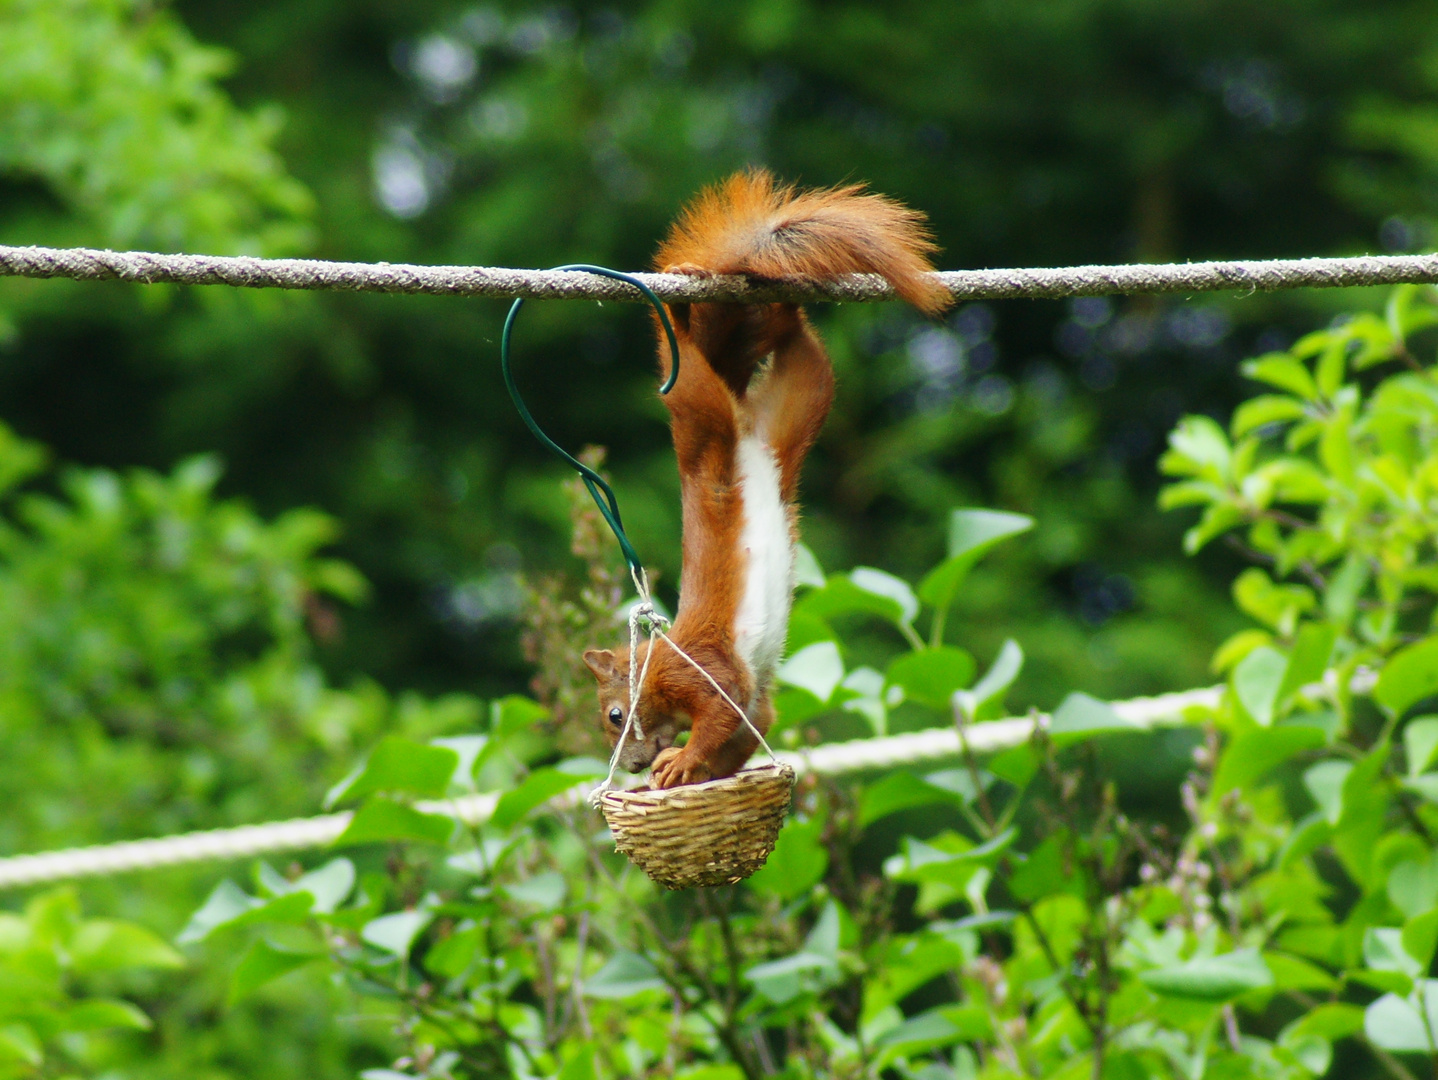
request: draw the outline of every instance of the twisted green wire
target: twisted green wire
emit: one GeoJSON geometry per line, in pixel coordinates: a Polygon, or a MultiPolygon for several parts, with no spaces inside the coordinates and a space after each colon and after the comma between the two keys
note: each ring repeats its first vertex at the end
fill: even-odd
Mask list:
{"type": "MultiPolygon", "coordinates": [[[[539,427],[522,399],[513,377],[511,359],[511,341],[513,325],[525,301],[521,298],[514,301],[505,320],[501,342],[501,367],[507,389],[526,426],[541,443],[573,467],[579,474],[601,514],[615,535],[627,563],[635,574],[641,573],[642,565],[624,530],[616,497],[608,484],[594,471],[559,446],[539,427]]],[[[571,264],[552,268],[559,271],[581,271],[625,282],[637,288],[655,308],[671,349],[672,361],[669,377],[660,390],[660,394],[669,394],[679,375],[680,355],[676,335],[662,303],[652,290],[632,275],[599,266],[584,264],[571,264]]]]}

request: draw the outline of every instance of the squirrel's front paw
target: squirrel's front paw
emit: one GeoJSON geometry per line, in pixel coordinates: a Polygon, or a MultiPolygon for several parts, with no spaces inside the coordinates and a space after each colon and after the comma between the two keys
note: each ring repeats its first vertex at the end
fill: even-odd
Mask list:
{"type": "Polygon", "coordinates": [[[652,765],[650,782],[652,788],[657,790],[704,782],[711,779],[711,771],[707,763],[686,754],[685,749],[670,747],[658,754],[652,765]]]}
{"type": "Polygon", "coordinates": [[[691,263],[684,263],[680,264],[672,264],[664,268],[663,273],[670,274],[677,274],[705,278],[714,276],[714,271],[691,263]]]}

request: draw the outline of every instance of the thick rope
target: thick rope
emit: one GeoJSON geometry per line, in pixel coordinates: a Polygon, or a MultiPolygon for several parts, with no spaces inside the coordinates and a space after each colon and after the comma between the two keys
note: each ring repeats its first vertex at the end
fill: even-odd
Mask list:
{"type": "MultiPolygon", "coordinates": [[[[0,276],[294,289],[364,291],[536,299],[586,299],[641,303],[646,299],[631,285],[584,272],[299,260],[0,246],[0,276]]],[[[1394,255],[1242,261],[946,271],[936,275],[958,300],[1241,291],[1364,286],[1438,282],[1438,255],[1394,255]]],[[[799,286],[756,283],[741,277],[696,278],[683,275],[634,274],[663,301],[867,301],[892,299],[893,291],[881,278],[857,274],[837,282],[799,286]]]]}
{"type": "MultiPolygon", "coordinates": [[[[237,860],[271,854],[322,848],[332,844],[349,825],[350,811],[317,817],[18,856],[0,859],[0,890],[176,866],[237,860]]],[[[773,756],[798,774],[839,775],[892,768],[957,757],[962,751],[957,729],[945,727],[879,738],[825,744],[799,751],[779,751],[773,756]]],[[[1218,707],[1223,687],[1213,687],[1110,703],[1115,712],[1138,731],[1183,724],[1189,709],[1218,707]]],[[[972,753],[988,754],[1024,743],[1049,717],[1042,713],[1032,717],[1015,717],[969,725],[964,736],[972,753]]],[[[499,796],[489,793],[416,804],[421,811],[446,814],[472,824],[482,824],[492,813],[499,796]]],[[[560,796],[555,802],[569,807],[588,797],[583,791],[560,796]]]]}

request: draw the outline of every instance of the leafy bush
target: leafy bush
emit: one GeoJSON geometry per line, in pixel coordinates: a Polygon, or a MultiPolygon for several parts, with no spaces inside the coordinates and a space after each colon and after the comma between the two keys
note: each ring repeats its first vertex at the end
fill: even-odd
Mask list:
{"type": "Polygon", "coordinates": [[[281,121],[276,109],[242,113],[215,84],[233,69],[233,58],[224,51],[199,45],[171,13],[131,0],[11,0],[0,11],[0,174],[38,179],[86,221],[86,231],[31,213],[25,242],[37,242],[40,228],[64,242],[173,250],[189,247],[209,253],[283,254],[307,243],[311,196],[286,171],[272,148],[281,121]]]}
{"type": "MultiPolygon", "coordinates": [[[[308,812],[323,796],[327,763],[347,758],[386,731],[424,737],[476,727],[480,703],[461,694],[429,700],[411,692],[393,696],[369,681],[333,686],[318,661],[325,641],[344,631],[344,601],[360,598],[367,587],[352,567],[322,554],[338,530],[333,518],[304,508],[266,520],[241,502],[216,496],[219,469],[213,458],[192,458],[168,474],[49,468],[44,450],[0,424],[0,790],[14,795],[0,819],[0,853],[9,854],[258,821],[308,812]]],[[[364,1040],[345,1033],[316,1034],[329,1020],[324,986],[301,993],[278,1015],[240,1009],[216,1024],[214,1012],[224,993],[201,965],[173,980],[166,994],[145,1003],[157,1029],[148,1043],[118,1042],[108,1067],[124,1069],[143,1057],[147,1076],[189,1076],[222,1060],[238,1074],[251,1074],[263,1064],[280,1075],[308,1075],[373,1059],[364,1040]],[[280,1052],[254,1037],[261,1029],[278,1041],[280,1052]]],[[[157,871],[140,890],[124,877],[86,883],[86,904],[156,927],[177,927],[212,883],[207,867],[157,871]]]]}
{"type": "Polygon", "coordinates": [[[105,994],[79,992],[83,984],[112,984],[118,975],[149,969],[171,969],[184,964],[180,954],[151,932],[132,923],[102,919],[83,919],[73,892],[60,890],[33,897],[22,914],[0,913],[0,1078],[13,1080],[100,1072],[113,1063],[115,1034],[150,1029],[151,1019],[131,1002],[105,994]]]}
{"type": "Polygon", "coordinates": [[[613,854],[594,814],[570,796],[605,767],[593,758],[556,758],[532,701],[496,702],[485,734],[423,742],[388,738],[330,795],[359,805],[339,845],[390,851],[385,864],[337,858],[298,878],[260,866],[252,891],[223,883],[183,935],[236,941],[235,996],[299,966],[319,962],[344,975],[359,994],[391,1003],[405,1054],[368,1078],[562,1075],[1018,1077],[1312,1077],[1328,1072],[1337,1052],[1407,1078],[1403,1055],[1435,1053],[1430,967],[1438,941],[1438,716],[1413,716],[1438,694],[1435,551],[1438,523],[1438,379],[1414,358],[1409,339],[1438,320],[1431,290],[1399,289],[1383,319],[1361,315],[1248,364],[1247,373],[1284,391],[1246,402],[1227,431],[1206,417],[1186,418],[1172,435],[1165,503],[1205,507],[1188,549],[1226,535],[1261,562],[1234,582],[1237,605],[1260,625],[1226,642],[1214,662],[1227,676],[1218,705],[1190,708],[1192,766],[1170,819],[1136,820],[1106,766],[1114,741],[1148,739],[1103,702],[1074,693],[1021,744],[979,759],[966,734],[998,717],[1023,653],[1010,641],[980,679],[972,657],[946,640],[946,613],[967,572],[992,546],[1029,528],[1028,519],[989,511],[955,511],[948,557],[915,587],[871,567],[826,577],[806,558],[776,734],[792,745],[838,735],[957,723],[963,754],[920,775],[898,770],[857,783],[806,776],[770,864],[739,887],[666,895],[613,854]],[[846,664],[846,638],[861,621],[893,628],[885,667],[846,664]],[[1397,360],[1404,368],[1380,378],[1369,372],[1397,360]]]}
{"type": "Polygon", "coordinates": [[[45,470],[41,449],[0,428],[0,492],[7,512],[0,527],[0,695],[7,719],[0,731],[0,771],[6,790],[36,789],[33,797],[5,817],[4,845],[12,849],[189,827],[221,820],[251,821],[275,810],[274,792],[292,788],[294,810],[318,793],[302,775],[327,750],[341,750],[361,717],[384,714],[382,695],[330,691],[312,660],[306,615],[323,611],[330,597],[356,599],[365,586],[352,567],[316,554],[335,534],[334,522],[313,510],[294,511],[268,523],[240,504],[213,499],[219,469],[211,458],[192,459],[167,477],[140,470],[125,478],[105,470],[69,471],[61,477],[62,498],[16,489],[45,470]],[[256,782],[268,773],[275,789],[267,794],[256,782]]]}

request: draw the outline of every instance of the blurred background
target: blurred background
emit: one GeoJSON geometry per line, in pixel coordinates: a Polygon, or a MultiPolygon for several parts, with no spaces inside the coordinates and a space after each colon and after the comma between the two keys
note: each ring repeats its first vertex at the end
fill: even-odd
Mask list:
{"type": "MultiPolygon", "coordinates": [[[[929,214],[949,268],[1407,252],[1431,248],[1438,201],[1438,7],[1413,0],[948,2],[767,0],[492,5],[443,0],[0,0],[0,243],[534,267],[577,261],[643,269],[669,220],[695,190],[754,163],[808,185],[863,180],[929,214]]],[[[524,584],[571,566],[563,468],[530,439],[502,390],[496,353],[504,302],[0,280],[0,475],[8,486],[0,572],[0,783],[27,796],[0,827],[0,854],[313,812],[322,791],[381,730],[439,733],[475,724],[481,699],[525,689],[532,675],[519,641],[524,584]]],[[[828,571],[870,564],[912,580],[942,557],[949,510],[982,505],[1034,515],[1038,527],[979,568],[962,596],[951,633],[987,665],[1006,636],[1020,639],[1030,659],[1012,703],[1051,706],[1072,689],[1114,698],[1203,685],[1212,648],[1239,625],[1226,596],[1238,560],[1217,547],[1193,561],[1179,550],[1187,516],[1156,511],[1156,458],[1180,414],[1225,416],[1246,389],[1236,364],[1377,297],[1354,292],[969,304],[933,323],[891,304],[816,309],[840,376],[836,409],[804,475],[804,538],[828,571]]],[[[518,338],[520,377],[539,421],[565,446],[602,445],[636,546],[669,591],[678,576],[677,479],[655,384],[648,317],[637,306],[530,304],[518,338]]],[[[265,1076],[344,1076],[365,1053],[361,1036],[321,1020],[323,987],[262,1000],[187,1041],[172,1034],[217,1016],[217,991],[201,977],[163,1005],[149,1075],[256,1075],[254,1032],[266,1024],[265,1076]]],[[[87,902],[173,928],[215,875],[175,873],[141,897],[117,884],[87,885],[87,902]]]]}

